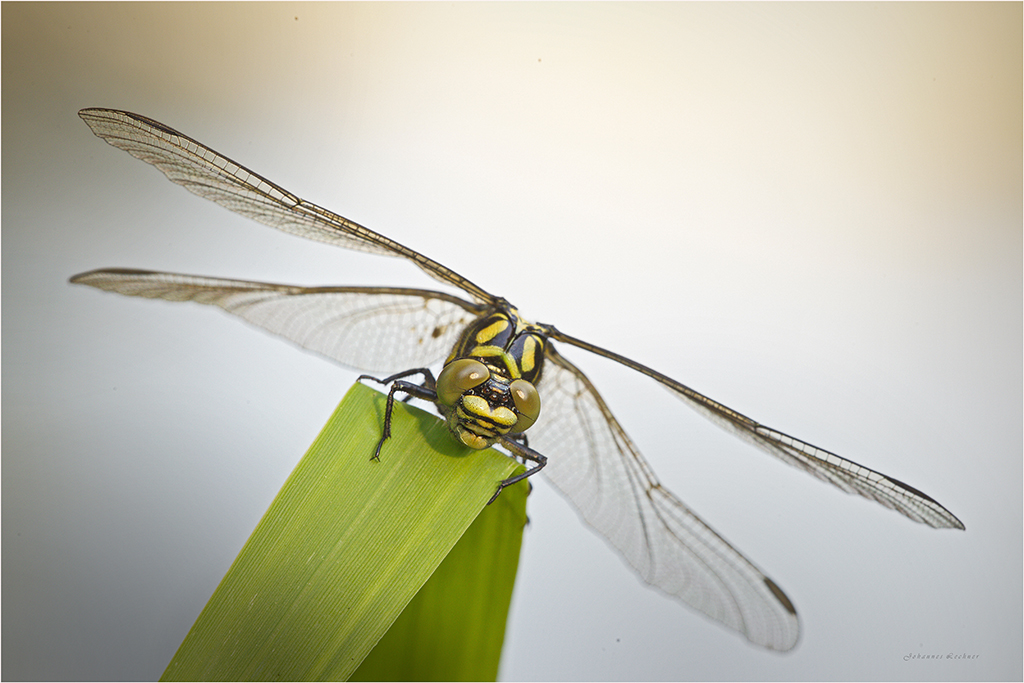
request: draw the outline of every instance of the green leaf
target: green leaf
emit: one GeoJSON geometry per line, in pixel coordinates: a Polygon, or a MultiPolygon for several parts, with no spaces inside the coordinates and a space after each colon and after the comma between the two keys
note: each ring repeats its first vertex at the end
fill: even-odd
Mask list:
{"type": "Polygon", "coordinates": [[[525,503],[529,487],[517,485],[504,490],[497,500],[482,512],[350,679],[354,681],[455,681],[496,680],[526,518],[525,503]]]}
{"type": "MultiPolygon", "coordinates": [[[[207,604],[164,673],[163,680],[334,680],[348,678],[409,603],[484,507],[499,481],[510,476],[520,465],[494,450],[473,451],[456,443],[436,416],[397,402],[390,439],[385,443],[379,463],[369,459],[381,433],[385,396],[358,383],[353,386],[289,478],[207,604]]],[[[504,529],[484,532],[485,537],[515,532],[516,542],[493,538],[488,549],[468,554],[495,553],[497,544],[517,545],[525,513],[525,486],[514,486],[502,493],[487,516],[499,518],[504,529]],[[503,513],[513,502],[521,511],[514,516],[503,513]]],[[[447,598],[436,604],[424,597],[423,624],[408,631],[436,631],[458,599],[447,598]]],[[[503,636],[507,600],[503,610],[488,608],[472,623],[499,620],[503,636]]],[[[512,559],[506,546],[504,566],[497,574],[514,577],[519,552],[512,559]]],[[[490,582],[497,577],[479,574],[471,580],[490,582]]],[[[431,677],[409,668],[412,678],[431,677]]]]}

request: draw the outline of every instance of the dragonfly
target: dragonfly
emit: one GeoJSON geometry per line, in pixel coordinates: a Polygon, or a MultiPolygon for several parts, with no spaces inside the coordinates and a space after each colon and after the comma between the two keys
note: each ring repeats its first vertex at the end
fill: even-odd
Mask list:
{"type": "Polygon", "coordinates": [[[121,268],[99,269],[73,276],[69,281],[125,295],[213,305],[347,367],[378,374],[410,367],[380,381],[392,384],[377,457],[390,431],[390,409],[397,393],[434,402],[455,438],[474,449],[497,443],[531,465],[524,473],[498,483],[498,492],[540,471],[576,506],[584,519],[610,542],[646,582],[769,650],[786,651],[797,645],[801,627],[795,608],[782,589],[662,484],[590,379],[558,350],[564,344],[614,361],[657,382],[703,416],[777,458],[843,490],[872,500],[933,528],[965,529],[960,520],[935,500],[911,486],[756,421],[639,362],[560,331],[554,325],[528,322],[511,304],[445,266],[385,236],[301,198],[186,135],[143,115],[92,107],[78,113],[98,137],[159,169],[173,182],[240,215],[290,234],[350,249],[409,260],[437,281],[461,291],[463,296],[426,289],[370,286],[297,286],[121,268]],[[436,381],[428,367],[445,361],[436,381]],[[404,378],[421,374],[419,384],[404,378]]]}

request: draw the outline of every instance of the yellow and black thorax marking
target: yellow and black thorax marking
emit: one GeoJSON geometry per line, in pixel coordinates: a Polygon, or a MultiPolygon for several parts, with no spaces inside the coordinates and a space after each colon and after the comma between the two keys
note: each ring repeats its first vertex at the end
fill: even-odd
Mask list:
{"type": "Polygon", "coordinates": [[[545,338],[520,317],[516,309],[510,308],[483,316],[470,323],[461,334],[444,365],[461,358],[470,358],[478,360],[488,367],[492,374],[510,380],[523,379],[536,386],[540,379],[543,367],[545,338]]]}

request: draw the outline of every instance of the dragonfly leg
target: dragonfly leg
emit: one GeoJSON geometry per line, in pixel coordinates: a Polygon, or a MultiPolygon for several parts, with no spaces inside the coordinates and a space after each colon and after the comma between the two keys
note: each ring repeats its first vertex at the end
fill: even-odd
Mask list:
{"type": "Polygon", "coordinates": [[[529,461],[537,464],[525,472],[499,482],[497,489],[487,504],[493,503],[503,489],[526,479],[542,469],[547,463],[547,457],[527,446],[516,439],[501,436],[500,443],[515,456],[521,458],[524,462],[529,461]]]}
{"type": "Polygon", "coordinates": [[[399,373],[383,379],[379,379],[370,375],[360,375],[357,380],[369,379],[382,384],[391,384],[391,389],[388,391],[384,423],[382,434],[371,459],[379,461],[380,453],[384,443],[391,436],[391,422],[395,396],[399,391],[407,395],[403,402],[415,397],[437,404],[437,396],[434,390],[435,380],[430,370],[425,368],[416,368],[399,373]],[[399,379],[415,374],[422,374],[425,382],[421,385],[399,379]]]}
{"type": "Polygon", "coordinates": [[[513,440],[522,445],[529,448],[528,438],[526,432],[518,432],[520,433],[508,434],[506,438],[513,440]]]}
{"type": "Polygon", "coordinates": [[[436,382],[432,372],[427,368],[413,368],[392,375],[383,379],[380,379],[368,374],[363,374],[358,377],[357,382],[365,379],[386,385],[409,376],[417,374],[421,374],[425,378],[422,386],[432,390],[436,387],[436,382]]]}

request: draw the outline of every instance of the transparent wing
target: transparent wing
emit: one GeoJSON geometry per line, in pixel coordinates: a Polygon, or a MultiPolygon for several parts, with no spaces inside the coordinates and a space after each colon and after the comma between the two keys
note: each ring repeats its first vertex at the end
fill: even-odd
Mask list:
{"type": "MultiPolygon", "coordinates": [[[[407,258],[437,280],[460,288],[477,303],[429,290],[373,287],[300,287],[143,271],[110,269],[76,275],[71,281],[129,295],[212,304],[345,365],[374,372],[429,365],[445,357],[466,323],[507,303],[430,258],[296,196],[185,135],[146,117],[114,110],[86,109],[79,113],[97,136],[160,169],[170,180],[241,215],[292,234],[353,249],[407,258]]],[[[782,591],[660,484],[589,380],[550,345],[541,387],[544,405],[541,422],[530,432],[531,445],[551,456],[545,473],[579,507],[585,519],[607,537],[648,582],[744,634],[754,643],[780,650],[792,649],[800,632],[794,608],[782,591]]],[[[910,486],[759,423],[650,368],[541,324],[536,327],[552,340],[568,343],[618,362],[655,379],[707,417],[777,457],[843,489],[866,497],[933,527],[964,528],[961,522],[937,502],[910,486]]]]}
{"type": "Polygon", "coordinates": [[[744,634],[749,640],[761,646],[782,651],[792,649],[799,637],[799,624],[793,604],[775,584],[662,485],[587,377],[549,344],[539,389],[543,403],[541,419],[529,432],[530,446],[550,457],[543,473],[578,507],[584,519],[611,542],[646,582],[680,599],[706,615],[744,634]]]}
{"type": "Polygon", "coordinates": [[[909,485],[759,423],[699,393],[663,374],[615,353],[561,333],[551,326],[540,326],[550,338],[565,342],[613,360],[655,379],[702,414],[721,426],[778,458],[844,490],[875,501],[886,507],[897,511],[915,521],[937,528],[965,529],[963,523],[935,500],[909,485]]]}
{"type": "Polygon", "coordinates": [[[347,248],[408,259],[436,279],[460,288],[478,302],[493,302],[495,297],[455,272],[413,250],[343,217],[304,200],[197,141],[165,125],[146,117],[128,112],[94,108],[80,110],[79,115],[98,137],[159,169],[173,182],[200,196],[239,214],[291,234],[347,248]]]}
{"type": "Polygon", "coordinates": [[[74,276],[70,281],[126,295],[215,305],[256,325],[347,366],[370,372],[392,372],[397,368],[428,366],[446,357],[463,328],[486,308],[444,293],[415,289],[372,287],[302,287],[128,269],[103,269],[74,276]]]}

